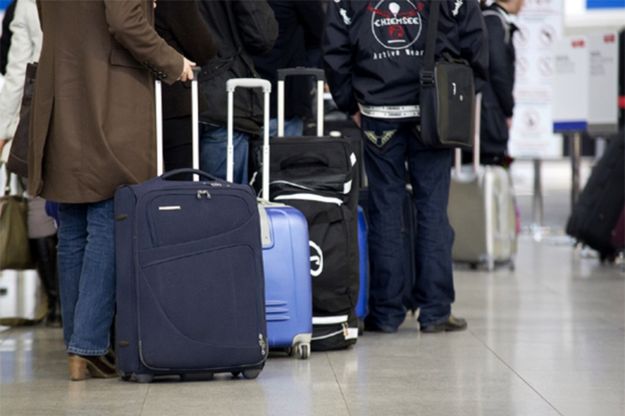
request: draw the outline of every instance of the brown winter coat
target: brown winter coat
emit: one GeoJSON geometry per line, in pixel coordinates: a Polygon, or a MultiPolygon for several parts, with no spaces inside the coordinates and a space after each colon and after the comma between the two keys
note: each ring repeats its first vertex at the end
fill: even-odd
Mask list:
{"type": "Polygon", "coordinates": [[[183,66],[183,57],[164,42],[153,29],[153,4],[151,0],[47,0],[38,2],[43,33],[43,43],[36,82],[30,132],[29,167],[29,188],[31,193],[53,201],[68,203],[98,202],[112,197],[117,187],[124,184],[141,182],[155,175],[155,128],[153,86],[153,74],[171,84],[180,76],[183,66]]]}

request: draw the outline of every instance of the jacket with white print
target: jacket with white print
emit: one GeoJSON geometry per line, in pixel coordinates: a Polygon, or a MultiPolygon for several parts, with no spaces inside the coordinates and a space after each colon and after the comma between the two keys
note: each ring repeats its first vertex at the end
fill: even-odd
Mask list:
{"type": "Polygon", "coordinates": [[[480,79],[487,79],[488,53],[484,21],[477,0],[333,0],[328,9],[325,36],[323,43],[324,61],[327,79],[334,99],[339,108],[352,114],[358,111],[358,104],[373,106],[392,106],[415,105],[419,104],[419,74],[423,63],[428,19],[431,3],[442,1],[438,30],[436,56],[447,53],[454,57],[466,60],[474,70],[478,91],[481,85],[480,79]]]}

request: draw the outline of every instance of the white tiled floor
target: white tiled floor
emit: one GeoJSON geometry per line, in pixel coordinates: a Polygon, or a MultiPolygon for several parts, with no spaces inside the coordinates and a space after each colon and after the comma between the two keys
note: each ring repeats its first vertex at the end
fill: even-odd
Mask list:
{"type": "Polygon", "coordinates": [[[280,415],[443,415],[509,415],[624,416],[625,409],[625,274],[620,266],[601,266],[596,259],[584,257],[567,246],[536,242],[522,238],[516,272],[503,268],[493,273],[458,270],[456,274],[457,301],[455,311],[469,320],[469,330],[462,333],[435,335],[420,334],[413,316],[408,318],[397,335],[366,334],[352,350],[327,353],[314,353],[309,361],[300,361],[281,356],[272,357],[257,381],[233,380],[224,376],[208,382],[160,382],[144,385],[111,380],[68,381],[60,331],[37,327],[0,332],[0,415],[280,415]]]}

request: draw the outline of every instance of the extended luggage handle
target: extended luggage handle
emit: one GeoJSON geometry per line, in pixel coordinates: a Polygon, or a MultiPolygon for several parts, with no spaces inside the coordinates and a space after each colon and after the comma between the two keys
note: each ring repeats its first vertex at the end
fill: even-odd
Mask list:
{"type": "MultiPolygon", "coordinates": [[[[199,172],[199,139],[199,117],[198,78],[201,71],[201,67],[193,67],[193,79],[191,83],[192,133],[192,163],[193,169],[199,172]]],[[[155,98],[156,120],[157,158],[157,176],[163,175],[164,169],[163,131],[162,91],[162,84],[160,80],[155,80],[155,98]]],[[[198,180],[200,175],[196,173],[193,180],[198,180]]]]}
{"type": "Polygon", "coordinates": [[[324,93],[325,75],[323,70],[315,68],[296,67],[296,68],[279,69],[277,72],[278,76],[277,89],[278,96],[277,99],[278,113],[277,117],[278,137],[284,137],[285,99],[285,78],[292,76],[311,76],[316,78],[317,82],[317,136],[324,136],[324,93]]]}
{"type": "Polygon", "coordinates": [[[237,88],[261,88],[264,96],[263,115],[263,171],[262,198],[269,201],[269,124],[270,102],[271,84],[268,80],[253,78],[235,78],[226,81],[226,87],[228,98],[228,107],[227,112],[228,116],[227,143],[227,182],[233,182],[234,172],[234,148],[233,144],[234,126],[234,93],[237,88]]]}
{"type": "MultiPolygon", "coordinates": [[[[480,138],[480,132],[481,110],[482,94],[477,92],[475,99],[475,112],[474,135],[473,158],[473,171],[476,176],[480,165],[480,149],[481,145],[480,138]]],[[[462,159],[462,150],[459,148],[455,148],[455,154],[454,169],[457,175],[461,172],[462,159]]]]}

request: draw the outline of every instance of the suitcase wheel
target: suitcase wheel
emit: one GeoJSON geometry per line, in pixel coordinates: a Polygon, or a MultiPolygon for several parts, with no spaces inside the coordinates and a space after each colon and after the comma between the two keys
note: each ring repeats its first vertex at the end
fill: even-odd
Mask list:
{"type": "Polygon", "coordinates": [[[238,378],[240,376],[241,372],[239,371],[234,371],[232,372],[231,373],[233,378],[238,378]]]}
{"type": "Polygon", "coordinates": [[[299,359],[308,359],[310,356],[310,344],[306,343],[299,343],[294,346],[294,352],[295,356],[299,359]]]}
{"type": "Polygon", "coordinates": [[[247,369],[242,372],[244,378],[250,380],[256,379],[259,375],[262,369],[263,368],[254,368],[252,369],[247,369]]]}
{"type": "Polygon", "coordinates": [[[129,381],[130,380],[132,376],[129,374],[121,372],[119,375],[120,375],[121,380],[125,381],[129,381]]]}
{"type": "Polygon", "coordinates": [[[154,377],[153,375],[149,374],[134,374],[134,380],[138,383],[150,383],[153,381],[154,377]]]}

